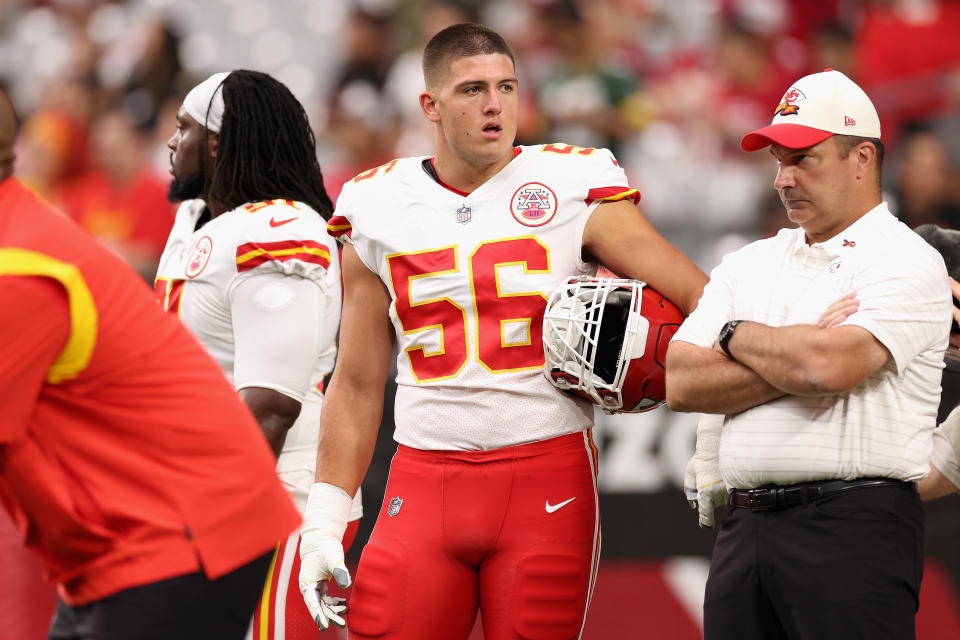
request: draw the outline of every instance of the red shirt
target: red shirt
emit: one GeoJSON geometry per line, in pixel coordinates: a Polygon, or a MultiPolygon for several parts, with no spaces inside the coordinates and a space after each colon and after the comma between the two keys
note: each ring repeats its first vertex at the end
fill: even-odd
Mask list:
{"type": "Polygon", "coordinates": [[[175,209],[166,199],[167,185],[163,180],[147,171],[141,171],[128,185],[115,185],[104,172],[96,170],[89,172],[64,186],[58,193],[58,202],[63,211],[95,236],[113,247],[134,249],[148,253],[158,260],[163,250],[173,222],[175,209]]]}
{"type": "Polygon", "coordinates": [[[40,555],[66,603],[76,605],[99,599],[123,589],[199,570],[214,580],[268,551],[297,526],[300,517],[274,471],[275,461],[258,427],[219,368],[174,316],[163,312],[137,274],[78,227],[43,204],[13,178],[0,182],[0,379],[0,496],[27,545],[40,555]]]}

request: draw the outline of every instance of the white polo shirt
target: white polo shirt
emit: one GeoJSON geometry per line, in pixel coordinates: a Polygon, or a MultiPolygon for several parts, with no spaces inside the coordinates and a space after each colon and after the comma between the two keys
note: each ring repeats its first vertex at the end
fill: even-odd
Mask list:
{"type": "Polygon", "coordinates": [[[912,481],[927,475],[940,392],[940,378],[952,315],[952,301],[943,260],[924,240],[890,214],[883,202],[835,237],[807,246],[803,229],[783,229],[773,238],[757,241],[729,255],[715,268],[698,306],[672,339],[711,348],[724,322],[738,318],[777,327],[798,324],[815,324],[824,310],[843,295],[856,292],[860,309],[842,324],[862,326],[886,346],[894,358],[855,388],[842,394],[814,396],[789,395],[725,418],[719,446],[720,472],[729,488],[752,488],[766,483],[789,484],[813,480],[888,477],[912,481]]]}

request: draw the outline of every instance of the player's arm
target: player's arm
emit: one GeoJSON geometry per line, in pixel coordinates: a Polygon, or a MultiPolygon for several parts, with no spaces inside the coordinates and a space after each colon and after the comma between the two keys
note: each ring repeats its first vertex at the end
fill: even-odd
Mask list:
{"type": "Polygon", "coordinates": [[[302,398],[308,387],[320,353],[320,328],[333,322],[332,333],[335,329],[339,307],[336,287],[324,287],[309,279],[272,272],[250,272],[231,284],[229,294],[234,340],[234,381],[241,397],[256,418],[275,455],[280,455],[287,432],[299,416],[302,398]]]}
{"type": "Polygon", "coordinates": [[[943,497],[955,493],[960,492],[960,488],[953,484],[936,466],[931,463],[929,474],[917,483],[917,489],[921,500],[926,501],[943,497]]]}
{"type": "Polygon", "coordinates": [[[0,372],[0,444],[17,439],[25,433],[43,383],[52,364],[57,360],[69,338],[71,325],[66,292],[60,284],[48,278],[22,276],[0,276],[0,307],[8,311],[0,315],[0,355],[3,363],[0,372]]]}
{"type": "MultiPolygon", "coordinates": [[[[732,415],[786,395],[786,391],[775,386],[756,371],[742,363],[728,357],[716,343],[710,348],[675,339],[669,346],[666,361],[667,406],[676,411],[694,411],[732,415]]],[[[857,310],[858,304],[853,296],[843,296],[828,307],[818,319],[815,329],[831,330],[857,310]]],[[[717,306],[717,300],[732,295],[724,286],[724,273],[720,267],[715,273],[715,279],[711,283],[704,298],[705,311],[717,306]]],[[[745,323],[740,323],[734,332],[735,337],[745,323]]]]}
{"type": "Polygon", "coordinates": [[[394,344],[394,336],[389,317],[390,296],[380,279],[363,264],[352,245],[345,245],[342,257],[344,296],[339,356],[322,409],[317,459],[316,481],[311,487],[301,529],[299,586],[307,607],[318,626],[324,630],[331,624],[343,627],[344,601],[326,596],[326,583],[332,576],[342,588],[351,585],[351,577],[344,563],[343,536],[347,526],[352,500],[370,463],[382,415],[384,389],[389,373],[394,344]]]}
{"type": "Polygon", "coordinates": [[[338,359],[323,405],[318,451],[316,481],[338,486],[351,496],[355,494],[370,463],[382,415],[384,389],[389,375],[394,346],[394,334],[389,315],[390,295],[378,276],[363,264],[352,246],[346,245],[343,250],[342,263],[344,298],[338,359]]]}
{"type": "Polygon", "coordinates": [[[867,330],[858,326],[841,326],[825,329],[810,325],[796,325],[781,327],[771,327],[757,322],[743,322],[737,326],[728,344],[728,349],[733,358],[754,371],[773,386],[787,393],[797,395],[819,395],[845,392],[857,386],[873,373],[885,365],[891,357],[889,350],[867,330]]]}
{"type": "Polygon", "coordinates": [[[930,473],[918,482],[918,492],[923,500],[935,499],[956,492],[960,492],[960,406],[954,408],[941,425],[933,433],[933,452],[930,463],[930,473]]]}
{"type": "Polygon", "coordinates": [[[688,316],[697,305],[707,280],[707,275],[685,255],[663,237],[629,199],[599,204],[586,223],[583,236],[583,249],[586,257],[601,263],[620,276],[642,280],[661,293],[679,307],[688,316]]]}
{"type": "Polygon", "coordinates": [[[730,415],[741,412],[785,395],[783,391],[776,388],[751,369],[729,358],[721,351],[681,341],[672,341],[668,349],[665,366],[666,376],[667,405],[672,411],[714,413],[730,415]]]}
{"type": "Polygon", "coordinates": [[[282,450],[288,430],[292,427],[300,413],[301,407],[300,402],[275,390],[257,387],[249,387],[240,390],[239,394],[257,421],[275,456],[279,457],[282,450]]]}

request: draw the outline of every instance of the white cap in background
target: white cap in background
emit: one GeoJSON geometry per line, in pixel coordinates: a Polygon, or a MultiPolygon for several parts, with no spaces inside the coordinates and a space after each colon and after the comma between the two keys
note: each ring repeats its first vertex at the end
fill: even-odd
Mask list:
{"type": "Polygon", "coordinates": [[[787,90],[777,107],[771,124],[746,134],[739,144],[744,151],[756,151],[774,143],[788,148],[797,149],[813,146],[835,134],[879,139],[881,135],[879,118],[872,102],[860,87],[839,71],[828,69],[823,72],[809,75],[798,80],[787,90]]]}

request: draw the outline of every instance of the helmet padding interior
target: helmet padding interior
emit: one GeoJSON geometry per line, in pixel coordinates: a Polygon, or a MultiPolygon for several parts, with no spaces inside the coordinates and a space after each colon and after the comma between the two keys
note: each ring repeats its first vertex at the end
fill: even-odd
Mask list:
{"type": "MultiPolygon", "coordinates": [[[[617,290],[609,293],[606,299],[597,338],[596,357],[593,370],[594,374],[608,384],[613,384],[617,374],[629,314],[632,295],[630,291],[617,290]]],[[[595,321],[600,307],[593,309],[594,317],[589,319],[595,321]]],[[[590,346],[585,357],[590,358],[590,346]]]]}

